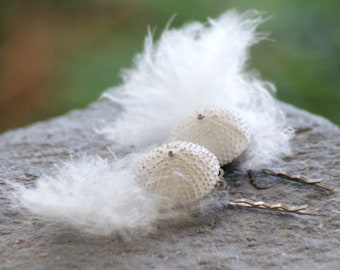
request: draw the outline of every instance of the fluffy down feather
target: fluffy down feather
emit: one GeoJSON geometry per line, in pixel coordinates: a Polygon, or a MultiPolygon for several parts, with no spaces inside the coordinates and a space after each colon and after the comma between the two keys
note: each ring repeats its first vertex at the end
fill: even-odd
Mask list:
{"type": "Polygon", "coordinates": [[[280,155],[289,153],[288,141],[291,133],[285,123],[285,118],[272,95],[275,91],[274,85],[260,80],[254,73],[245,71],[245,65],[248,59],[249,47],[263,37],[255,32],[256,28],[263,20],[258,12],[251,11],[241,15],[234,11],[229,11],[215,20],[209,19],[207,23],[193,23],[186,25],[180,29],[168,29],[163,32],[158,42],[154,44],[151,32],[146,38],[143,53],[138,55],[135,59],[133,68],[123,72],[123,85],[108,90],[103,96],[122,106],[123,112],[115,122],[106,124],[99,132],[104,134],[114,142],[114,149],[118,151],[127,151],[131,149],[142,148],[154,143],[162,143],[167,141],[171,131],[183,117],[195,110],[204,107],[226,107],[238,112],[246,121],[250,129],[252,141],[242,160],[242,167],[256,167],[268,165],[277,159],[280,155]]]}
{"type": "Polygon", "coordinates": [[[129,236],[150,232],[155,222],[163,217],[160,211],[158,199],[153,197],[135,183],[134,165],[138,158],[136,156],[110,162],[99,157],[95,156],[85,158],[81,160],[66,163],[55,172],[55,176],[45,176],[39,179],[34,189],[29,189],[22,186],[16,186],[15,196],[18,203],[35,214],[53,222],[64,222],[89,233],[106,235],[114,233],[129,236]]]}

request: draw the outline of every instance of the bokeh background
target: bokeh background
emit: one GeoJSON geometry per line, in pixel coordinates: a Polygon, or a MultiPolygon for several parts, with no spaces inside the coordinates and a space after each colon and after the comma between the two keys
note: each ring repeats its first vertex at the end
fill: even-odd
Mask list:
{"type": "Polygon", "coordinates": [[[240,11],[255,9],[265,12],[270,19],[260,27],[261,31],[270,32],[271,39],[254,46],[251,52],[252,58],[249,68],[257,69],[264,79],[274,82],[278,90],[277,97],[282,100],[327,118],[340,125],[340,16],[340,1],[332,0],[307,0],[291,1],[273,0],[269,1],[255,0],[250,1],[204,0],[86,0],[79,1],[65,0],[27,0],[1,0],[0,8],[0,132],[63,114],[71,109],[82,108],[96,100],[105,89],[120,83],[119,73],[122,68],[131,66],[133,56],[142,50],[143,42],[148,25],[157,29],[158,35],[173,14],[177,15],[171,26],[179,27],[184,23],[195,20],[205,21],[207,17],[215,17],[227,9],[234,8],[240,11]]]}

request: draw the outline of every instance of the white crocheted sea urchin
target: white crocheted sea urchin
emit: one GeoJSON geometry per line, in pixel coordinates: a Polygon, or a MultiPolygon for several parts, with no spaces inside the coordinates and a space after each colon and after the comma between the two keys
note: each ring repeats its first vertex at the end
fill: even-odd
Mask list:
{"type": "Polygon", "coordinates": [[[197,110],[184,118],[173,130],[170,137],[170,141],[179,141],[177,140],[192,142],[205,147],[211,151],[218,159],[221,165],[225,165],[231,162],[241,155],[247,148],[249,146],[251,137],[247,125],[242,117],[236,113],[225,108],[211,108],[205,109],[197,110]]]}
{"type": "Polygon", "coordinates": [[[214,188],[218,180],[220,166],[216,157],[207,149],[199,145],[187,142],[176,141],[161,146],[155,149],[150,153],[141,159],[137,167],[136,181],[147,190],[153,194],[165,199],[172,201],[175,205],[186,205],[202,198],[210,193],[214,188]]]}

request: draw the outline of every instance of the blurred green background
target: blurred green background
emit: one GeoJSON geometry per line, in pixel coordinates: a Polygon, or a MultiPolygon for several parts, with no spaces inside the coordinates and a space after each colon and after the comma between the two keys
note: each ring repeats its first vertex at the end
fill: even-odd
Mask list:
{"type": "Polygon", "coordinates": [[[227,9],[234,8],[240,11],[255,9],[265,12],[270,19],[260,27],[260,31],[270,32],[271,40],[253,46],[250,67],[258,70],[264,79],[274,82],[277,87],[279,99],[327,118],[340,125],[340,92],[339,88],[340,52],[340,1],[330,0],[271,1],[173,0],[87,0],[80,1],[64,0],[29,1],[19,0],[2,0],[0,4],[0,57],[1,61],[0,76],[0,131],[21,126],[62,114],[72,109],[81,108],[96,100],[105,89],[120,83],[119,75],[121,68],[130,67],[134,55],[142,50],[143,42],[148,26],[157,27],[158,35],[173,14],[177,15],[171,26],[179,27],[184,23],[196,20],[205,21],[207,17],[216,17],[227,9]]]}

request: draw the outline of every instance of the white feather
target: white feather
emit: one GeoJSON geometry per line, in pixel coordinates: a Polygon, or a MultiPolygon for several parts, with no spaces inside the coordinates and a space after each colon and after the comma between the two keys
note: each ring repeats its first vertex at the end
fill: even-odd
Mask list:
{"type": "Polygon", "coordinates": [[[45,176],[39,179],[35,188],[30,189],[22,186],[16,186],[16,191],[15,195],[19,201],[20,205],[27,209],[31,212],[51,221],[64,222],[87,232],[106,235],[116,233],[129,236],[151,231],[156,221],[162,217],[160,210],[160,204],[157,198],[153,197],[135,183],[134,168],[136,157],[128,157],[122,160],[110,161],[101,159],[100,157],[94,156],[85,158],[83,160],[70,162],[61,167],[55,172],[55,176],[45,176]]]}
{"type": "Polygon", "coordinates": [[[242,167],[256,167],[269,165],[281,155],[290,153],[288,141],[291,134],[290,129],[286,127],[285,118],[272,94],[276,91],[274,86],[267,82],[262,81],[254,74],[245,70],[249,52],[249,47],[262,37],[254,31],[263,20],[257,11],[251,11],[239,16],[234,10],[224,14],[215,20],[209,19],[207,24],[193,23],[187,25],[180,29],[164,30],[158,42],[154,44],[151,33],[146,37],[143,53],[136,56],[134,68],[127,70],[123,73],[123,84],[106,92],[103,96],[122,106],[123,112],[115,122],[106,124],[100,131],[114,142],[113,148],[117,151],[127,151],[131,149],[142,148],[155,143],[161,144],[167,141],[171,131],[182,118],[196,109],[204,107],[226,107],[236,111],[242,115],[249,125],[252,138],[251,144],[242,159],[242,167]]]}

